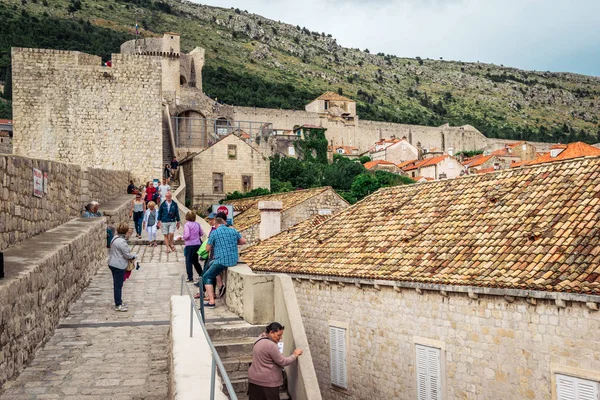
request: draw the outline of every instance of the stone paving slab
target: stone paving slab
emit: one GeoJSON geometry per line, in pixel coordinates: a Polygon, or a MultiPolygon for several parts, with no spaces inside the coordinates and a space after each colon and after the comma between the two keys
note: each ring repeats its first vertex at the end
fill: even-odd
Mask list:
{"type": "Polygon", "coordinates": [[[71,306],[69,315],[62,319],[54,334],[47,344],[38,350],[32,363],[14,380],[6,383],[0,396],[2,400],[23,399],[144,399],[151,400],[166,399],[168,387],[168,325],[170,309],[169,300],[171,295],[180,293],[181,277],[185,269],[183,259],[182,246],[177,246],[177,251],[166,255],[164,246],[152,248],[144,246],[134,246],[133,251],[138,253],[141,269],[133,273],[131,279],[124,283],[123,298],[130,308],[128,312],[120,313],[114,311],[112,290],[112,278],[108,267],[100,269],[80,298],[71,306]],[[132,326],[131,322],[139,322],[132,326]]]}

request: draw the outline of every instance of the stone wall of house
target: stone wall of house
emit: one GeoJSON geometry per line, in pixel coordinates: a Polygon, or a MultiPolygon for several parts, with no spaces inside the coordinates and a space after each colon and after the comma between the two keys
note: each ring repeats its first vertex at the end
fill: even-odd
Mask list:
{"type": "Polygon", "coordinates": [[[0,136],[0,154],[12,154],[13,150],[12,142],[12,138],[8,137],[0,136]]]}
{"type": "Polygon", "coordinates": [[[186,175],[186,185],[191,183],[192,197],[192,204],[199,205],[204,208],[224,198],[226,194],[236,191],[243,191],[242,184],[242,176],[247,175],[252,177],[252,188],[265,188],[270,189],[270,163],[268,158],[234,135],[230,135],[194,157],[189,163],[193,163],[193,172],[191,178],[186,175]],[[223,193],[214,193],[213,185],[213,173],[223,173],[223,193]],[[230,157],[228,150],[230,145],[236,147],[236,157],[230,157]]]}
{"type": "Polygon", "coordinates": [[[332,188],[314,196],[298,205],[282,212],[281,221],[281,229],[285,230],[295,225],[321,213],[334,214],[348,207],[349,205],[346,201],[337,194],[332,188]]]}
{"type": "Polygon", "coordinates": [[[94,168],[82,169],[82,202],[85,204],[90,201],[97,201],[102,204],[127,193],[127,186],[129,185],[130,175],[128,171],[109,170],[94,168]]]}
{"type": "Polygon", "coordinates": [[[120,54],[112,54],[112,68],[102,67],[100,57],[69,51],[12,48],[14,133],[13,144],[14,153],[24,155],[78,164],[85,167],[131,171],[132,178],[138,183],[161,175],[161,157],[155,156],[162,153],[161,64],[159,59],[154,57],[120,54]]]}
{"type": "MultiPolygon", "coordinates": [[[[106,238],[105,223],[103,219],[76,219],[68,222],[47,232],[12,247],[5,251],[6,277],[0,281],[0,387],[9,379],[19,373],[34,356],[37,349],[50,338],[61,317],[65,316],[69,307],[76,299],[87,285],[98,268],[105,265],[106,255],[106,238]]],[[[75,198],[73,202],[78,203],[79,199],[75,198]]]]}
{"type": "Polygon", "coordinates": [[[600,381],[600,312],[588,309],[585,303],[567,302],[567,308],[559,308],[552,300],[537,300],[537,305],[531,305],[519,297],[512,303],[499,296],[481,296],[473,300],[466,294],[450,293],[446,298],[437,291],[423,291],[421,295],[413,289],[401,289],[397,291],[386,285],[377,290],[372,286],[358,287],[351,283],[340,286],[334,280],[328,284],[318,281],[313,284],[306,280],[294,283],[322,394],[324,399],[416,399],[415,344],[439,343],[445,348],[442,367],[444,379],[443,399],[550,399],[552,390],[552,371],[567,370],[577,376],[594,375],[600,381]],[[333,388],[330,383],[329,326],[332,322],[346,324],[349,343],[347,362],[349,387],[348,391],[333,388]]]}
{"type": "Polygon", "coordinates": [[[2,184],[2,188],[0,192],[0,251],[10,246],[55,227],[79,216],[81,209],[81,186],[80,182],[81,170],[79,166],[45,160],[41,160],[12,155],[0,155],[0,177],[2,184]],[[40,197],[33,196],[33,167],[48,173],[48,193],[40,197]]]}

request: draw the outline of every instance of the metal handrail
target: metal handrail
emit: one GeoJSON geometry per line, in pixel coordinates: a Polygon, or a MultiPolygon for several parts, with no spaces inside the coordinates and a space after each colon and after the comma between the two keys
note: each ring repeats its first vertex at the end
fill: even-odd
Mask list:
{"type": "Polygon", "coordinates": [[[200,281],[199,289],[200,299],[199,297],[200,309],[200,314],[196,307],[193,295],[188,285],[184,285],[184,274],[181,277],[181,286],[180,295],[183,295],[183,288],[185,287],[190,298],[190,337],[193,337],[193,316],[195,312],[212,354],[211,381],[210,400],[214,400],[215,396],[216,367],[218,367],[227,390],[230,400],[238,400],[230,380],[223,364],[208,334],[205,324],[204,301],[203,285],[200,281]]]}

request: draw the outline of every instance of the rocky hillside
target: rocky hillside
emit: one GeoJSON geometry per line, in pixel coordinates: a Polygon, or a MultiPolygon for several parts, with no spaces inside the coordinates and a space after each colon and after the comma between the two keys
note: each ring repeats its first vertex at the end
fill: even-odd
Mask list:
{"type": "Polygon", "coordinates": [[[567,73],[535,72],[488,64],[400,57],[341,47],[331,35],[271,20],[237,9],[227,9],[205,6],[185,1],[162,0],[0,0],[0,20],[10,22],[0,24],[0,77],[5,76],[9,46],[29,46],[78,49],[107,57],[118,50],[118,42],[132,37],[137,19],[142,36],[154,36],[168,30],[181,33],[183,52],[198,46],[206,48],[207,61],[204,73],[204,86],[206,93],[230,104],[298,109],[325,90],[333,90],[357,100],[360,118],[430,125],[437,125],[448,122],[454,125],[473,124],[488,136],[545,141],[575,141],[598,142],[600,105],[600,78],[567,73]]]}

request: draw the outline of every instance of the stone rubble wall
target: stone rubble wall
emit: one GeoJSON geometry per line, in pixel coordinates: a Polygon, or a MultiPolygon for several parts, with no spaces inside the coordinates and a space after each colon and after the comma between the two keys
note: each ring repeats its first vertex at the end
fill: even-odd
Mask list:
{"type": "Polygon", "coordinates": [[[2,188],[0,192],[0,251],[10,246],[62,224],[80,215],[81,207],[81,170],[79,166],[75,165],[11,155],[0,155],[0,179],[2,183],[2,188]],[[33,196],[33,167],[48,172],[48,193],[41,198],[33,196]]]}
{"type": "Polygon", "coordinates": [[[72,51],[12,48],[14,133],[13,148],[15,154],[78,164],[84,167],[131,171],[132,178],[137,182],[143,182],[161,176],[162,151],[161,63],[160,58],[127,54],[112,54],[112,67],[103,67],[99,57],[72,51]]]}
{"type": "Polygon", "coordinates": [[[109,170],[94,168],[89,168],[82,171],[82,203],[85,204],[90,201],[97,201],[101,204],[127,193],[127,186],[129,185],[130,175],[128,171],[109,170]]]}
{"type": "Polygon", "coordinates": [[[383,399],[416,398],[416,382],[415,343],[439,342],[445,346],[445,361],[442,365],[445,377],[444,399],[552,399],[552,371],[571,371],[577,376],[595,374],[595,380],[600,379],[600,312],[588,309],[585,303],[568,302],[566,308],[558,308],[552,300],[538,300],[535,306],[518,297],[512,304],[499,296],[481,296],[477,299],[470,299],[467,294],[449,293],[447,298],[438,292],[424,291],[422,295],[410,288],[398,291],[383,285],[379,291],[371,286],[358,287],[352,284],[339,285],[333,280],[328,284],[303,280],[294,284],[322,393],[324,399],[383,399]],[[349,343],[347,361],[349,389],[345,391],[334,388],[330,382],[329,326],[331,322],[348,326],[349,343]]]}
{"type": "Polygon", "coordinates": [[[6,277],[0,281],[0,387],[9,379],[19,373],[34,356],[36,351],[50,338],[61,317],[66,315],[69,307],[81,293],[100,266],[104,266],[106,261],[106,236],[104,219],[76,219],[12,247],[5,252],[6,277]]]}

